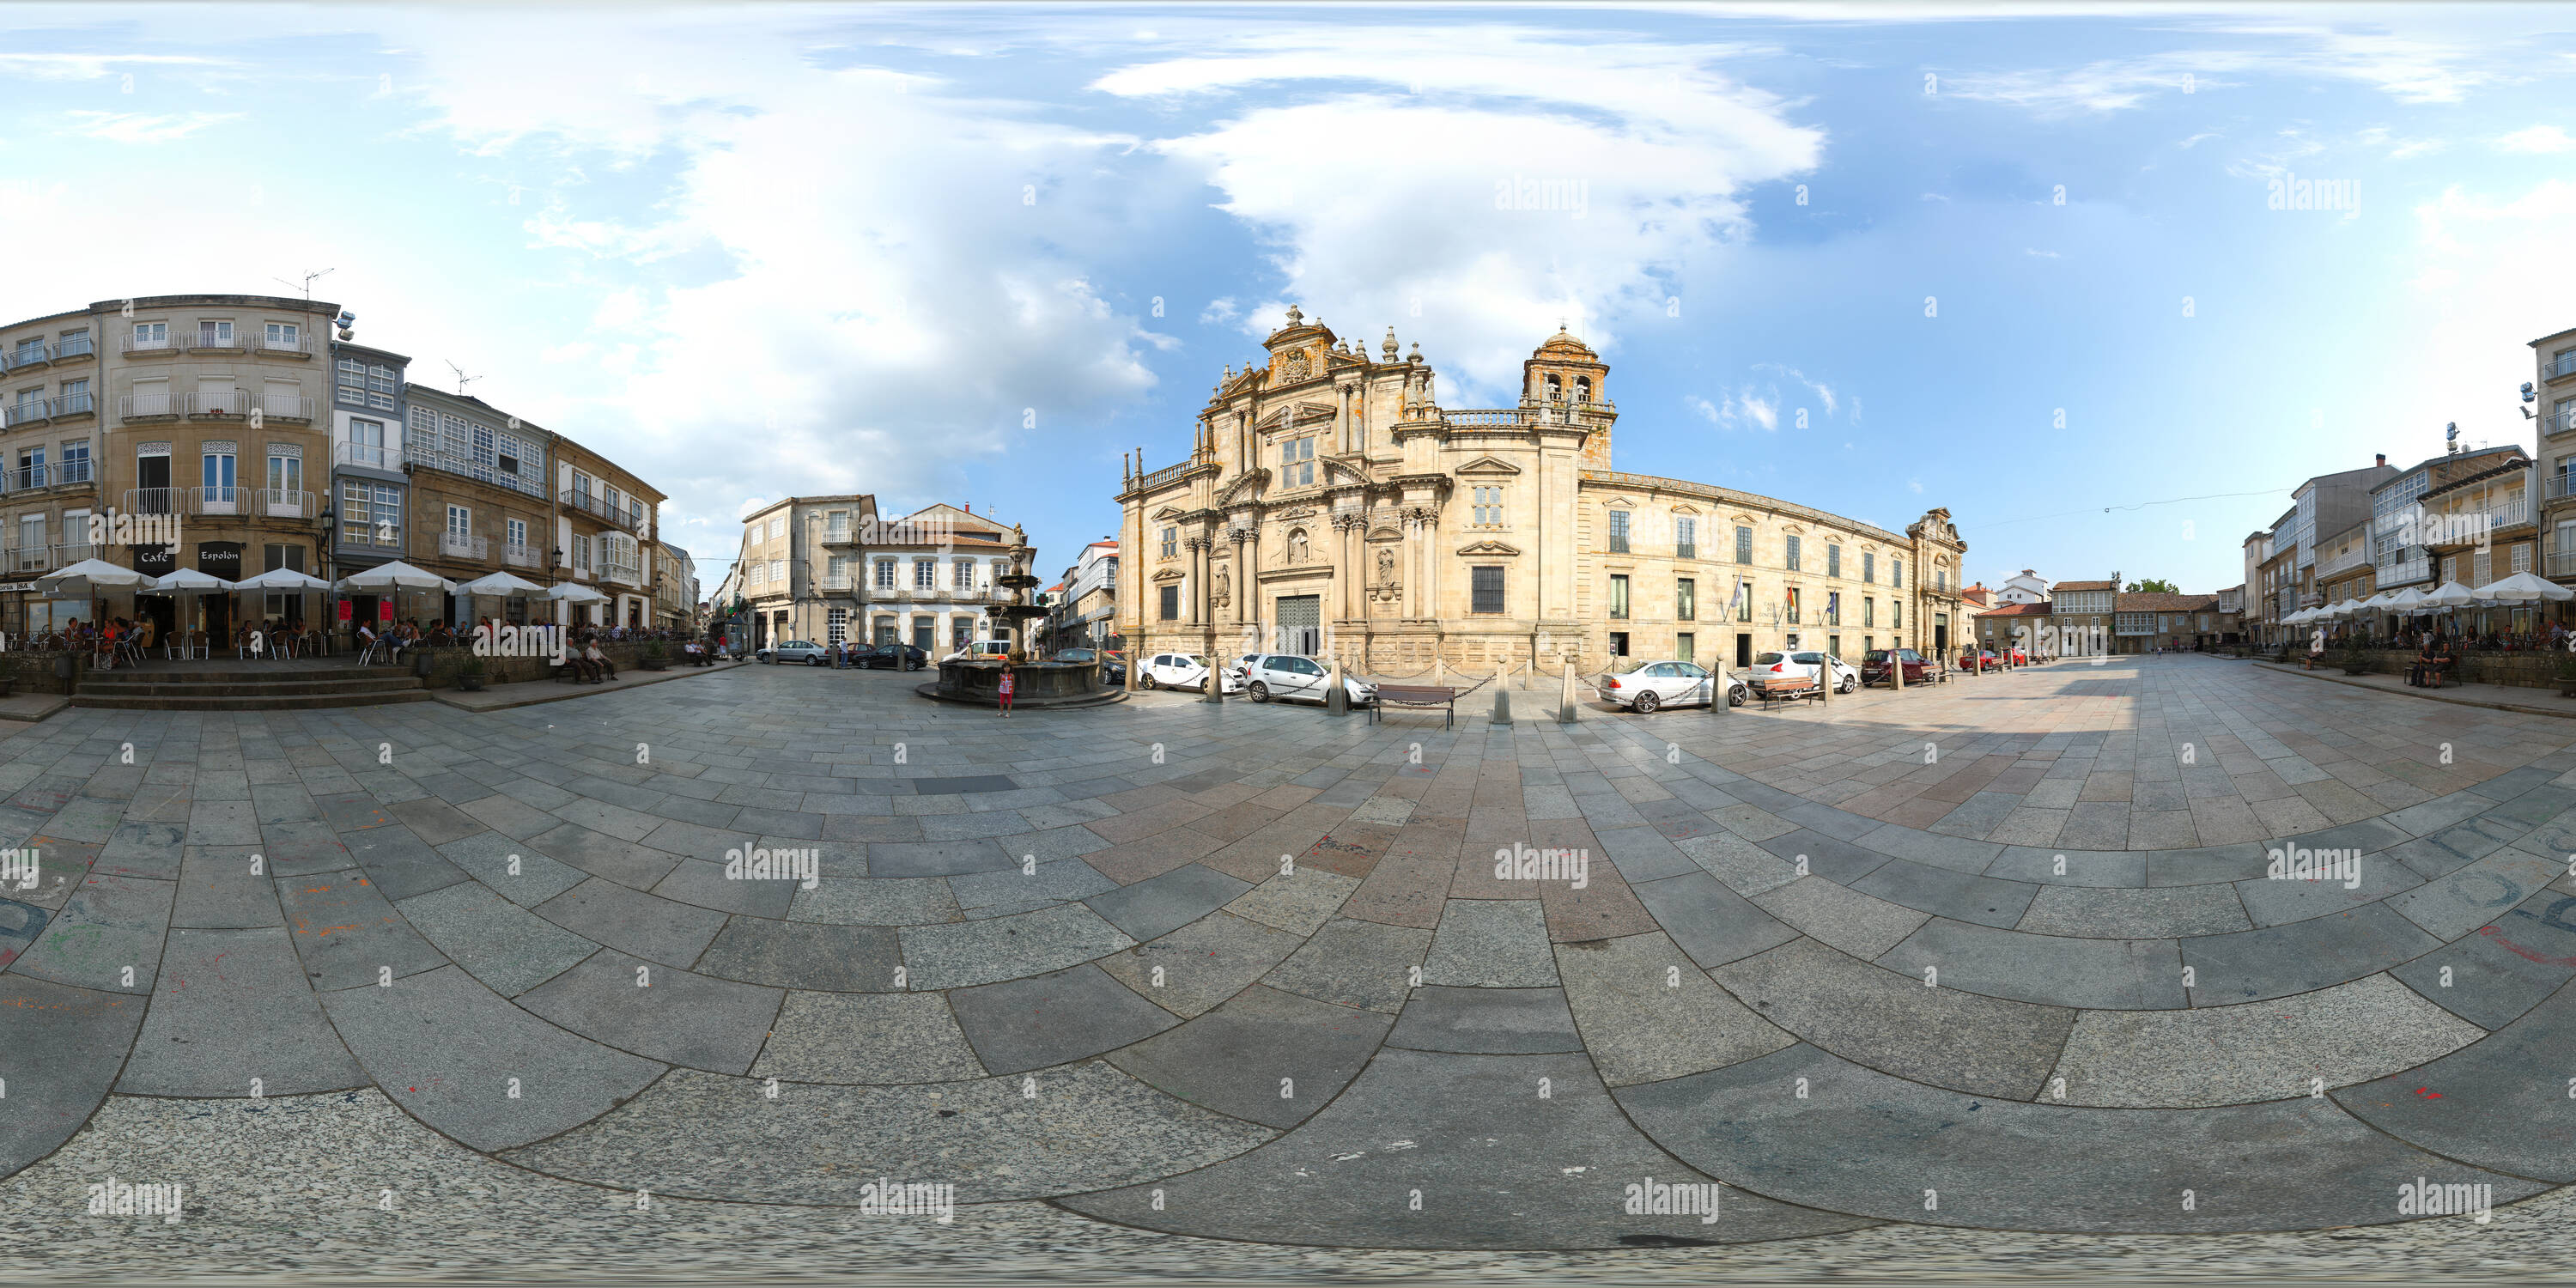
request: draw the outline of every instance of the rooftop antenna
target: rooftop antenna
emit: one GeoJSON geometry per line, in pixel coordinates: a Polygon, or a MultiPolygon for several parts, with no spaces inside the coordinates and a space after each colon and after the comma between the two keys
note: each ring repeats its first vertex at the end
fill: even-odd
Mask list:
{"type": "Polygon", "coordinates": [[[461,367],[451,361],[446,362],[457,379],[459,396],[465,396],[470,382],[481,377],[467,375],[461,367]]]}
{"type": "Polygon", "coordinates": [[[307,271],[301,275],[300,286],[299,282],[280,277],[272,277],[282,283],[300,289],[309,307],[312,297],[312,283],[319,278],[327,275],[337,269],[325,269],[316,271],[307,271]]]}

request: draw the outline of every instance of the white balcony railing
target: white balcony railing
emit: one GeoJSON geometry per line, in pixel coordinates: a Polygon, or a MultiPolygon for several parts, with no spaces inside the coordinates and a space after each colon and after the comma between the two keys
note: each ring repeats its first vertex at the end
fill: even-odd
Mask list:
{"type": "Polygon", "coordinates": [[[55,345],[55,360],[59,361],[90,357],[94,351],[93,341],[90,334],[86,331],[65,337],[55,345]]]}
{"type": "Polygon", "coordinates": [[[300,334],[290,337],[272,337],[263,332],[257,342],[257,347],[262,353],[312,355],[313,343],[311,337],[300,334]]]}
{"type": "Polygon", "coordinates": [[[2555,578],[2576,576],[2576,550],[2545,550],[2544,570],[2546,577],[2555,578]]]}
{"type": "Polygon", "coordinates": [[[235,486],[203,486],[188,489],[188,513],[214,516],[244,514],[245,492],[252,490],[235,486]]]}
{"type": "Polygon", "coordinates": [[[180,513],[185,502],[187,489],[162,487],[158,488],[138,488],[125,490],[123,508],[128,514],[149,515],[172,515],[180,513]]]}
{"type": "Polygon", "coordinates": [[[189,337],[188,348],[200,350],[233,350],[241,347],[241,337],[229,328],[220,329],[210,326],[202,326],[189,337]]]}
{"type": "Polygon", "coordinates": [[[2317,575],[2325,576],[2350,568],[2359,566],[2367,560],[2367,552],[2358,546],[2326,556],[2317,566],[2317,575]]]}
{"type": "Polygon", "coordinates": [[[404,454],[401,447],[343,442],[336,447],[335,459],[341,464],[388,471],[398,471],[403,468],[404,454]]]}
{"type": "Polygon", "coordinates": [[[2545,361],[2541,365],[2541,372],[2544,379],[2551,379],[2576,373],[2576,350],[2545,361]]]}
{"type": "Polygon", "coordinates": [[[175,347],[168,336],[148,337],[129,334],[122,337],[120,351],[127,354],[149,354],[173,352],[175,347]]]}
{"type": "Polygon", "coordinates": [[[253,490],[253,499],[259,514],[277,518],[306,518],[316,514],[313,492],[303,490],[262,488],[253,490]]]}
{"type": "Polygon", "coordinates": [[[274,394],[262,392],[254,404],[265,420],[296,421],[311,421],[314,417],[315,401],[311,396],[274,394]]]}
{"type": "Polygon", "coordinates": [[[635,586],[641,586],[640,568],[635,565],[604,563],[599,567],[604,580],[635,586]]]}
{"type": "Polygon", "coordinates": [[[186,406],[186,397],[161,392],[124,395],[119,400],[119,419],[126,421],[172,418],[182,414],[186,406]]]}
{"type": "Polygon", "coordinates": [[[537,549],[524,544],[505,544],[502,548],[502,558],[504,563],[511,566],[533,568],[540,566],[537,549]]]}
{"type": "Polygon", "coordinates": [[[856,579],[849,574],[827,574],[820,579],[820,588],[827,592],[847,592],[855,589],[856,579]]]}
{"type": "Polygon", "coordinates": [[[2486,511],[2487,521],[2491,530],[2519,526],[2530,522],[2530,513],[2527,498],[2518,496],[2504,504],[2491,507],[2486,511]]]}
{"type": "Polygon", "coordinates": [[[247,391],[238,389],[220,390],[203,390],[184,396],[183,414],[193,418],[219,419],[237,417],[246,417],[253,403],[252,395],[247,391]]]}
{"type": "Polygon", "coordinates": [[[2375,575],[2375,584],[2382,590],[2429,579],[2432,566],[2428,558],[2415,558],[2392,563],[2380,564],[2375,575]]]}
{"type": "Polygon", "coordinates": [[[29,398],[6,406],[4,413],[0,413],[0,420],[4,420],[7,427],[13,428],[23,424],[37,423],[50,418],[52,414],[52,400],[37,398],[29,398]]]}
{"type": "Polygon", "coordinates": [[[2543,475],[2543,494],[2544,502],[2557,501],[2567,499],[2571,494],[2571,489],[2576,489],[2576,472],[2543,475]]]}
{"type": "Polygon", "coordinates": [[[478,560],[486,558],[489,544],[488,538],[451,531],[442,531],[440,535],[440,553],[443,557],[478,560]]]}

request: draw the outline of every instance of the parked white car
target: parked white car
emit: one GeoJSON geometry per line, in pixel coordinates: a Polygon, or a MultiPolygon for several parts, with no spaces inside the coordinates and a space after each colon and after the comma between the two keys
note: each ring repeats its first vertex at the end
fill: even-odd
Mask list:
{"type": "MultiPolygon", "coordinates": [[[[1676,660],[1652,661],[1625,673],[1607,676],[1597,690],[1602,700],[1629,708],[1641,714],[1650,714],[1664,706],[1689,705],[1708,705],[1711,699],[1711,672],[1694,663],[1676,660]]],[[[1747,687],[1739,678],[1727,680],[1729,706],[1741,706],[1747,698],[1747,687]]]]}
{"type": "MultiPolygon", "coordinates": [[[[1204,690],[1209,667],[1206,658],[1194,655],[1164,653],[1151,656],[1139,673],[1138,684],[1145,689],[1166,688],[1204,690]]],[[[1232,674],[1221,673],[1221,691],[1228,693],[1241,692],[1242,681],[1232,674]]]]}
{"type": "MultiPolygon", "coordinates": [[[[1816,680],[1828,655],[1818,651],[1802,651],[1792,654],[1768,652],[1757,655],[1748,678],[1753,685],[1768,688],[1773,681],[1801,677],[1810,681],[1816,680]]],[[[1833,692],[1840,694],[1856,692],[1860,681],[1859,672],[1836,656],[1831,661],[1835,677],[1833,692]]]]}
{"type": "MultiPolygon", "coordinates": [[[[1325,702],[1331,683],[1331,667],[1315,659],[1293,655],[1252,655],[1243,672],[1251,700],[1264,703],[1273,699],[1325,702]]],[[[1376,686],[1346,675],[1342,683],[1351,706],[1364,706],[1375,700],[1376,686]]]]}

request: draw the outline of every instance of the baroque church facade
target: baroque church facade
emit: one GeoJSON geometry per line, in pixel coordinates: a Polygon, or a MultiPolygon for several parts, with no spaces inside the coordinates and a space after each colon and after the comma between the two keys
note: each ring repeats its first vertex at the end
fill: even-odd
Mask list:
{"type": "Polygon", "coordinates": [[[1264,342],[1265,362],[1225,372],[1197,419],[1191,452],[1180,463],[1149,470],[1136,458],[1124,469],[1117,623],[1131,658],[1168,650],[1218,657],[1268,650],[1338,659],[1357,672],[1391,678],[1431,671],[1436,661],[1456,673],[1598,671],[1622,656],[1739,668],[1771,649],[1830,649],[1854,663],[1870,647],[1952,648],[1970,638],[1959,598],[1962,544],[1946,509],[1931,509],[1901,534],[1792,503],[1711,485],[1613,470],[1609,369],[1588,346],[1560,329],[1527,359],[1517,407],[1461,410],[1439,405],[1435,371],[1388,332],[1376,357],[1293,308],[1264,342]]]}

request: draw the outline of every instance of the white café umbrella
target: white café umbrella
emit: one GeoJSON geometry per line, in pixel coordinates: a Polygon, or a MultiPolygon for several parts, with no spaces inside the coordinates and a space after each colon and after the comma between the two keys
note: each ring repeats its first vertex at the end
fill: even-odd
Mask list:
{"type": "Polygon", "coordinates": [[[2419,588],[2410,586],[2389,592],[2386,596],[2385,611],[2408,615],[2412,615],[2424,611],[2421,606],[2425,593],[2419,588]]]}
{"type": "Polygon", "coordinates": [[[50,598],[72,598],[93,597],[112,591],[130,591],[149,586],[155,579],[144,574],[97,559],[85,559],[36,579],[37,593],[50,598]]]}
{"type": "Polygon", "coordinates": [[[2464,608],[2472,606],[2478,597],[2476,593],[2455,581],[2449,581],[2442,584],[2435,590],[2426,594],[2420,602],[2424,608],[2434,611],[2464,608]]]}
{"type": "Polygon", "coordinates": [[[458,593],[490,597],[543,596],[547,589],[505,571],[496,571],[481,577],[461,584],[457,589],[458,593]]]}
{"type": "Polygon", "coordinates": [[[196,569],[179,569],[149,581],[145,586],[138,588],[138,593],[165,595],[227,593],[236,589],[236,583],[196,569]]]}
{"type": "Polygon", "coordinates": [[[295,569],[279,568],[231,583],[235,590],[276,593],[328,592],[332,587],[330,582],[295,569]]]}
{"type": "Polygon", "coordinates": [[[453,592],[457,585],[436,574],[401,561],[394,561],[353,573],[338,582],[336,588],[341,591],[376,592],[399,590],[435,590],[453,592]]]}
{"type": "Polygon", "coordinates": [[[2576,591],[2542,579],[2526,570],[2480,588],[2474,592],[2479,598],[2505,604],[2525,604],[2543,601],[2563,601],[2576,598],[2576,591]]]}
{"type": "Polygon", "coordinates": [[[557,583],[544,591],[544,597],[559,602],[558,622],[569,622],[572,605],[609,602],[608,596],[588,586],[573,582],[557,583]]]}

